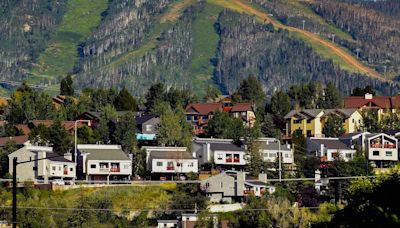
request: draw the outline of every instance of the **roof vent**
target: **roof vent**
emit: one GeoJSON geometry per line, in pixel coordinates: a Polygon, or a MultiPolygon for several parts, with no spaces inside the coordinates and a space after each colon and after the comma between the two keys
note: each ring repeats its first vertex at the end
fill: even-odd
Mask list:
{"type": "Polygon", "coordinates": [[[365,95],[365,99],[368,100],[369,100],[373,99],[373,95],[369,93],[366,93],[365,95]]]}

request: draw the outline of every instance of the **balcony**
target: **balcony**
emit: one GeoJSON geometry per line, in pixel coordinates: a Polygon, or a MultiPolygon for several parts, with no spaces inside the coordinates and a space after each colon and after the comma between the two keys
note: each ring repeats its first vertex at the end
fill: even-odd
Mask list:
{"type": "Polygon", "coordinates": [[[169,170],[175,170],[175,167],[173,166],[167,166],[166,169],[169,170]]]}
{"type": "Polygon", "coordinates": [[[112,167],[110,170],[110,172],[120,172],[120,168],[118,167],[112,167]]]}
{"type": "Polygon", "coordinates": [[[384,144],[384,148],[390,148],[395,149],[396,147],[396,145],[394,144],[384,144]]]}
{"type": "Polygon", "coordinates": [[[373,148],[382,148],[382,144],[378,143],[374,143],[376,144],[370,144],[370,147],[373,148]]]}
{"type": "Polygon", "coordinates": [[[254,190],[244,190],[244,195],[254,195],[254,190]]]}
{"type": "Polygon", "coordinates": [[[63,173],[64,175],[68,175],[68,171],[66,170],[64,170],[63,173]]]}
{"type": "Polygon", "coordinates": [[[226,158],[226,162],[232,162],[233,159],[231,158],[226,158]]]}
{"type": "Polygon", "coordinates": [[[235,158],[234,157],[233,162],[235,162],[239,163],[240,162],[240,158],[235,158]]]}

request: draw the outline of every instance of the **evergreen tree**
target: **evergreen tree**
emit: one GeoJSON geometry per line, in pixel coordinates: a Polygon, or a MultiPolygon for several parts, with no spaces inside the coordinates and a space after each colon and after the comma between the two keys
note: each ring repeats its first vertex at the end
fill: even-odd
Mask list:
{"type": "Polygon", "coordinates": [[[166,89],[163,83],[158,83],[151,86],[148,91],[145,95],[146,102],[145,105],[146,106],[148,110],[152,110],[157,102],[161,100],[164,100],[166,91],[166,89]]]}
{"type": "Polygon", "coordinates": [[[341,101],[342,99],[338,90],[333,84],[334,83],[330,82],[327,85],[327,86],[324,91],[325,91],[324,98],[323,96],[323,101],[320,105],[320,108],[326,109],[330,109],[337,108],[341,106],[341,101]]]}
{"type": "Polygon", "coordinates": [[[246,153],[248,160],[248,167],[247,165],[248,170],[252,176],[258,176],[258,175],[262,170],[263,164],[263,160],[262,156],[260,152],[260,142],[256,140],[259,138],[261,134],[260,129],[258,123],[257,123],[251,128],[246,129],[247,131],[245,141],[246,139],[247,150],[246,148],[246,153]]]}
{"type": "Polygon", "coordinates": [[[15,141],[14,140],[10,140],[5,144],[3,148],[0,148],[0,177],[4,177],[5,174],[8,173],[9,169],[9,160],[8,155],[13,152],[17,150],[17,146],[15,141]]]}
{"type": "Polygon", "coordinates": [[[53,124],[49,130],[49,141],[52,147],[54,152],[61,155],[68,152],[72,149],[73,145],[72,139],[65,129],[60,120],[55,120],[53,124]]]}
{"type": "Polygon", "coordinates": [[[280,138],[280,132],[275,125],[274,121],[273,120],[272,114],[268,113],[264,115],[264,118],[260,125],[262,134],[266,137],[280,138]]]}
{"type": "Polygon", "coordinates": [[[50,139],[50,130],[45,125],[41,124],[39,124],[39,125],[33,128],[29,133],[29,134],[28,138],[33,145],[42,146],[48,146],[50,139]]]}
{"type": "Polygon", "coordinates": [[[273,95],[271,99],[271,110],[274,116],[273,117],[274,123],[278,128],[282,130],[285,126],[285,122],[284,117],[290,110],[291,109],[290,98],[285,92],[281,91],[276,91],[273,95]]]}
{"type": "Polygon", "coordinates": [[[262,108],[266,97],[260,82],[258,81],[256,77],[252,76],[249,76],[249,77],[243,80],[240,84],[238,89],[237,90],[235,95],[240,102],[249,102],[257,106],[255,107],[257,108],[262,108]]]}
{"type": "Polygon", "coordinates": [[[221,91],[214,86],[212,85],[208,85],[206,94],[205,99],[205,100],[211,102],[209,101],[214,101],[214,100],[219,97],[218,96],[222,95],[221,91]]]}
{"type": "Polygon", "coordinates": [[[240,139],[245,136],[245,129],[242,120],[240,119],[229,116],[229,114],[224,112],[216,112],[213,116],[213,117],[209,122],[206,131],[206,133],[208,137],[233,139],[235,143],[240,144],[240,139]]]}
{"type": "Polygon", "coordinates": [[[339,116],[335,114],[333,114],[329,116],[324,126],[323,130],[323,134],[327,137],[338,137],[344,134],[345,133],[345,129],[343,123],[343,119],[339,116]]]}
{"type": "Polygon", "coordinates": [[[184,146],[190,148],[192,134],[191,127],[186,121],[185,117],[182,109],[173,110],[169,108],[165,112],[161,114],[160,123],[157,136],[157,140],[160,145],[173,146],[184,146]]]}
{"type": "Polygon", "coordinates": [[[136,134],[136,123],[135,119],[134,114],[130,112],[121,117],[117,124],[116,125],[115,131],[113,135],[114,141],[117,144],[121,145],[123,150],[127,153],[133,153],[137,145],[136,134]]]}
{"type": "Polygon", "coordinates": [[[124,87],[119,93],[116,97],[114,101],[114,105],[116,109],[116,110],[121,111],[129,110],[130,111],[136,111],[138,108],[137,100],[130,94],[128,90],[124,87]]]}
{"type": "Polygon", "coordinates": [[[73,82],[72,78],[70,74],[69,73],[66,77],[61,80],[60,87],[60,95],[71,96],[75,95],[74,94],[73,82]]]}

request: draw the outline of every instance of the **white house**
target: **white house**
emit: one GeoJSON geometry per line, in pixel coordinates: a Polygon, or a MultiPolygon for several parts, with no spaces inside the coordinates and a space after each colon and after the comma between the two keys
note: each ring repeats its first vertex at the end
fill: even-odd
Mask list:
{"type": "Polygon", "coordinates": [[[192,144],[192,150],[197,159],[199,160],[199,165],[212,162],[221,167],[228,168],[236,169],[240,169],[246,164],[245,153],[245,149],[234,144],[231,139],[195,138],[192,144]]]}
{"type": "Polygon", "coordinates": [[[67,154],[63,156],[54,153],[52,147],[36,146],[24,146],[18,150],[8,155],[9,159],[9,173],[13,175],[13,160],[16,156],[18,162],[28,161],[32,160],[41,159],[43,160],[29,162],[20,164],[17,165],[17,177],[18,181],[32,181],[37,182],[37,180],[44,180],[46,184],[48,180],[59,179],[70,180],[75,179],[76,175],[76,167],[75,163],[71,161],[71,154],[67,154]]]}
{"type": "Polygon", "coordinates": [[[188,152],[186,147],[142,147],[145,149],[146,153],[147,170],[153,174],[161,176],[159,177],[173,176],[176,174],[198,173],[198,160],[189,152],[188,152]]]}
{"type": "Polygon", "coordinates": [[[260,138],[259,141],[258,139],[259,143],[260,152],[262,155],[264,161],[267,162],[276,162],[278,157],[278,152],[279,150],[282,156],[282,163],[285,164],[292,164],[294,163],[294,159],[293,150],[289,144],[281,145],[279,147],[279,143],[276,139],[272,138],[260,138]]]}
{"type": "Polygon", "coordinates": [[[132,159],[127,155],[122,150],[120,145],[110,145],[88,144],[82,144],[77,146],[79,156],[78,157],[78,167],[81,178],[85,178],[87,180],[99,181],[120,180],[130,180],[132,173],[132,159]]]}
{"type": "Polygon", "coordinates": [[[376,167],[381,168],[386,168],[390,166],[390,163],[397,162],[398,160],[398,142],[397,138],[391,136],[384,133],[377,133],[373,134],[366,135],[365,142],[366,154],[369,161],[373,163],[376,167]]]}
{"type": "Polygon", "coordinates": [[[323,160],[329,161],[333,161],[336,157],[340,156],[344,161],[349,161],[353,159],[356,152],[356,150],[348,146],[342,142],[337,138],[321,138],[309,137],[311,138],[307,138],[307,151],[322,159],[323,160]]]}

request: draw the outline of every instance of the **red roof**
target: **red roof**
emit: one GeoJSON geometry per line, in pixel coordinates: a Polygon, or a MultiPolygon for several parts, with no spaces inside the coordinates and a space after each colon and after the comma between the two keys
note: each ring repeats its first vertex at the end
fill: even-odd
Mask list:
{"type": "Polygon", "coordinates": [[[222,107],[220,103],[193,103],[195,104],[190,104],[186,107],[185,111],[187,114],[191,114],[191,113],[195,114],[206,115],[219,111],[222,111],[222,107]]]}
{"type": "Polygon", "coordinates": [[[385,108],[392,108],[391,99],[393,97],[385,96],[380,96],[372,97],[371,99],[367,99],[363,96],[351,96],[345,98],[344,103],[345,108],[361,108],[366,107],[387,109],[385,108]]]}
{"type": "MultiPolygon", "coordinates": [[[[53,120],[32,120],[31,122],[34,126],[38,126],[38,125],[42,124],[47,127],[51,127],[54,122],[53,120]]],[[[65,130],[69,131],[74,129],[75,125],[75,121],[62,121],[62,125],[64,126],[65,130]]],[[[85,125],[80,122],[78,122],[77,125],[78,128],[84,126],[82,125],[85,125]]]]}
{"type": "Polygon", "coordinates": [[[23,131],[21,132],[25,135],[28,135],[30,133],[30,129],[27,125],[23,124],[16,124],[18,125],[14,125],[14,127],[21,131],[23,131]]]}
{"type": "Polygon", "coordinates": [[[249,103],[237,103],[233,105],[231,112],[238,112],[251,111],[253,110],[251,104],[249,103]]]}
{"type": "Polygon", "coordinates": [[[12,137],[0,137],[0,146],[4,146],[8,141],[15,141],[17,145],[21,145],[28,141],[28,136],[16,136],[12,137]]]}

